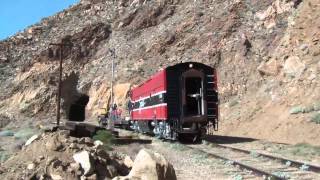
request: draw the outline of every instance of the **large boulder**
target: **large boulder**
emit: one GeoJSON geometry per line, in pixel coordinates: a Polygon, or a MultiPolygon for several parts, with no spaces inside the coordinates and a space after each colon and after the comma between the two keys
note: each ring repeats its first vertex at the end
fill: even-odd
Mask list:
{"type": "Polygon", "coordinates": [[[148,180],[177,180],[176,176],[175,171],[173,167],[161,154],[149,151],[150,150],[143,149],[141,150],[140,150],[133,164],[132,170],[130,172],[128,176],[122,177],[116,177],[112,180],[123,180],[127,179],[131,180],[135,179],[148,180]]]}

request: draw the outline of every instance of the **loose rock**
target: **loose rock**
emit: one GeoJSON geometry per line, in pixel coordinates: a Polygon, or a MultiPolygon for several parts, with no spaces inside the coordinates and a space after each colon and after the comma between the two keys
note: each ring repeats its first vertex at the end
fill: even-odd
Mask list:
{"type": "Polygon", "coordinates": [[[27,146],[33,142],[35,140],[39,138],[39,135],[34,135],[26,141],[25,146],[27,146]]]}
{"type": "Polygon", "coordinates": [[[114,180],[135,179],[156,180],[169,180],[167,179],[173,180],[177,179],[175,172],[172,165],[161,155],[159,153],[155,153],[145,149],[141,149],[143,150],[140,150],[133,164],[132,170],[130,172],[128,176],[122,177],[118,177],[114,178],[114,180]]]}
{"type": "Polygon", "coordinates": [[[79,163],[84,170],[84,175],[89,175],[93,170],[92,162],[91,157],[89,153],[90,152],[84,151],[77,153],[73,155],[73,159],[78,163],[79,163]]]}
{"type": "Polygon", "coordinates": [[[285,62],[284,67],[283,69],[286,74],[290,76],[297,77],[298,77],[302,74],[306,67],[304,63],[301,61],[299,57],[295,56],[290,56],[285,62]]]}

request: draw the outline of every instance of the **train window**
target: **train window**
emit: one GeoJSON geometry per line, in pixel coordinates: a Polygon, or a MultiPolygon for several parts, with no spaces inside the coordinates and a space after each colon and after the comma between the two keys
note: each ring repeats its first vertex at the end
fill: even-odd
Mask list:
{"type": "Polygon", "coordinates": [[[139,107],[140,108],[146,107],[145,106],[145,100],[141,100],[139,107]]]}
{"type": "Polygon", "coordinates": [[[158,97],[159,103],[163,103],[164,101],[164,99],[163,94],[159,94],[158,97]]]}
{"type": "Polygon", "coordinates": [[[151,104],[151,98],[148,98],[144,100],[145,104],[144,106],[147,107],[145,106],[150,106],[151,104]]]}
{"type": "Polygon", "coordinates": [[[140,106],[140,105],[139,101],[138,101],[134,103],[134,109],[138,109],[140,106]]]}

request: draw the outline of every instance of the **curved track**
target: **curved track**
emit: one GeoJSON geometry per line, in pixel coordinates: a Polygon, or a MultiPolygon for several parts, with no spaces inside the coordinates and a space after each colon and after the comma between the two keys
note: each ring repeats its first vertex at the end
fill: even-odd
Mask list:
{"type": "Polygon", "coordinates": [[[247,170],[258,176],[261,176],[265,178],[278,179],[320,179],[320,167],[313,165],[284,158],[265,154],[261,154],[246,150],[217,144],[212,144],[206,145],[200,144],[202,145],[186,145],[187,147],[205,154],[209,157],[221,159],[228,162],[233,165],[238,167],[241,169],[247,170]]]}
{"type": "Polygon", "coordinates": [[[195,151],[206,154],[209,158],[214,158],[223,160],[227,162],[230,162],[230,164],[236,166],[241,169],[244,170],[250,171],[251,173],[255,175],[264,177],[265,179],[269,178],[274,179],[287,179],[274,174],[272,174],[263,170],[258,169],[256,168],[242,163],[234,160],[233,159],[229,159],[225,157],[213,153],[209,153],[203,150],[196,148],[188,146],[187,147],[195,151]]]}
{"type": "MultiPolygon", "coordinates": [[[[261,177],[265,179],[320,179],[320,167],[310,164],[293,160],[260,153],[256,153],[248,150],[212,143],[207,144],[209,145],[201,144],[181,144],[193,151],[205,154],[208,158],[212,158],[219,159],[224,161],[228,164],[232,165],[241,170],[248,175],[248,178],[261,177]]],[[[154,137],[142,135],[147,138],[154,138],[154,137]]]]}
{"type": "MultiPolygon", "coordinates": [[[[320,166],[312,165],[313,164],[308,164],[304,162],[297,161],[285,158],[271,155],[262,153],[256,153],[256,155],[261,157],[268,158],[272,160],[275,160],[292,167],[301,168],[302,166],[306,166],[309,168],[306,170],[311,171],[316,173],[320,173],[320,166]],[[288,163],[289,162],[291,163],[288,163]]],[[[242,152],[243,153],[250,154],[253,152],[246,150],[237,148],[228,146],[224,146],[224,145],[217,144],[216,146],[223,148],[230,149],[236,151],[242,152]]]]}

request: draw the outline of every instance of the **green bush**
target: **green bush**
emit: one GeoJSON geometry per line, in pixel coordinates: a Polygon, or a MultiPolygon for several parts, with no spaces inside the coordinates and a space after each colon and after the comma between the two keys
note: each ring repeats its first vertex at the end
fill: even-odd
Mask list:
{"type": "Polygon", "coordinates": [[[315,146],[305,143],[299,143],[295,145],[290,148],[289,150],[292,154],[296,155],[305,156],[312,155],[319,156],[320,154],[320,148],[319,146],[315,146]]]}
{"type": "Polygon", "coordinates": [[[101,140],[99,141],[103,142],[105,149],[110,150],[111,148],[112,150],[111,145],[114,141],[114,137],[111,132],[104,130],[101,130],[97,131],[96,135],[93,136],[93,139],[96,140],[101,140]]]}
{"type": "Polygon", "coordinates": [[[318,102],[313,105],[314,111],[319,111],[320,109],[320,102],[318,102]]]}
{"type": "Polygon", "coordinates": [[[234,100],[230,101],[228,106],[231,107],[235,106],[235,105],[239,104],[238,100],[234,100]]]}
{"type": "Polygon", "coordinates": [[[37,133],[34,129],[26,128],[25,129],[21,129],[17,132],[14,134],[14,137],[17,139],[27,139],[36,134],[37,133]]]}
{"type": "Polygon", "coordinates": [[[311,119],[311,121],[317,123],[315,124],[320,124],[320,113],[316,113],[318,114],[313,115],[311,119]]]}
{"type": "Polygon", "coordinates": [[[314,111],[315,110],[313,105],[311,105],[306,107],[305,106],[303,113],[309,113],[314,111]]]}
{"type": "Polygon", "coordinates": [[[320,103],[316,103],[306,106],[296,106],[291,108],[289,112],[290,112],[290,114],[306,113],[308,113],[320,110],[320,103]]]}
{"type": "Polygon", "coordinates": [[[305,108],[301,106],[297,106],[292,108],[291,108],[289,112],[291,113],[289,114],[294,114],[303,113],[305,108]]]}
{"type": "Polygon", "coordinates": [[[0,163],[4,162],[10,158],[10,155],[6,153],[1,151],[0,154],[0,163]]]}
{"type": "Polygon", "coordinates": [[[13,132],[10,130],[5,130],[0,132],[0,137],[3,136],[14,136],[14,132],[13,132]]]}

